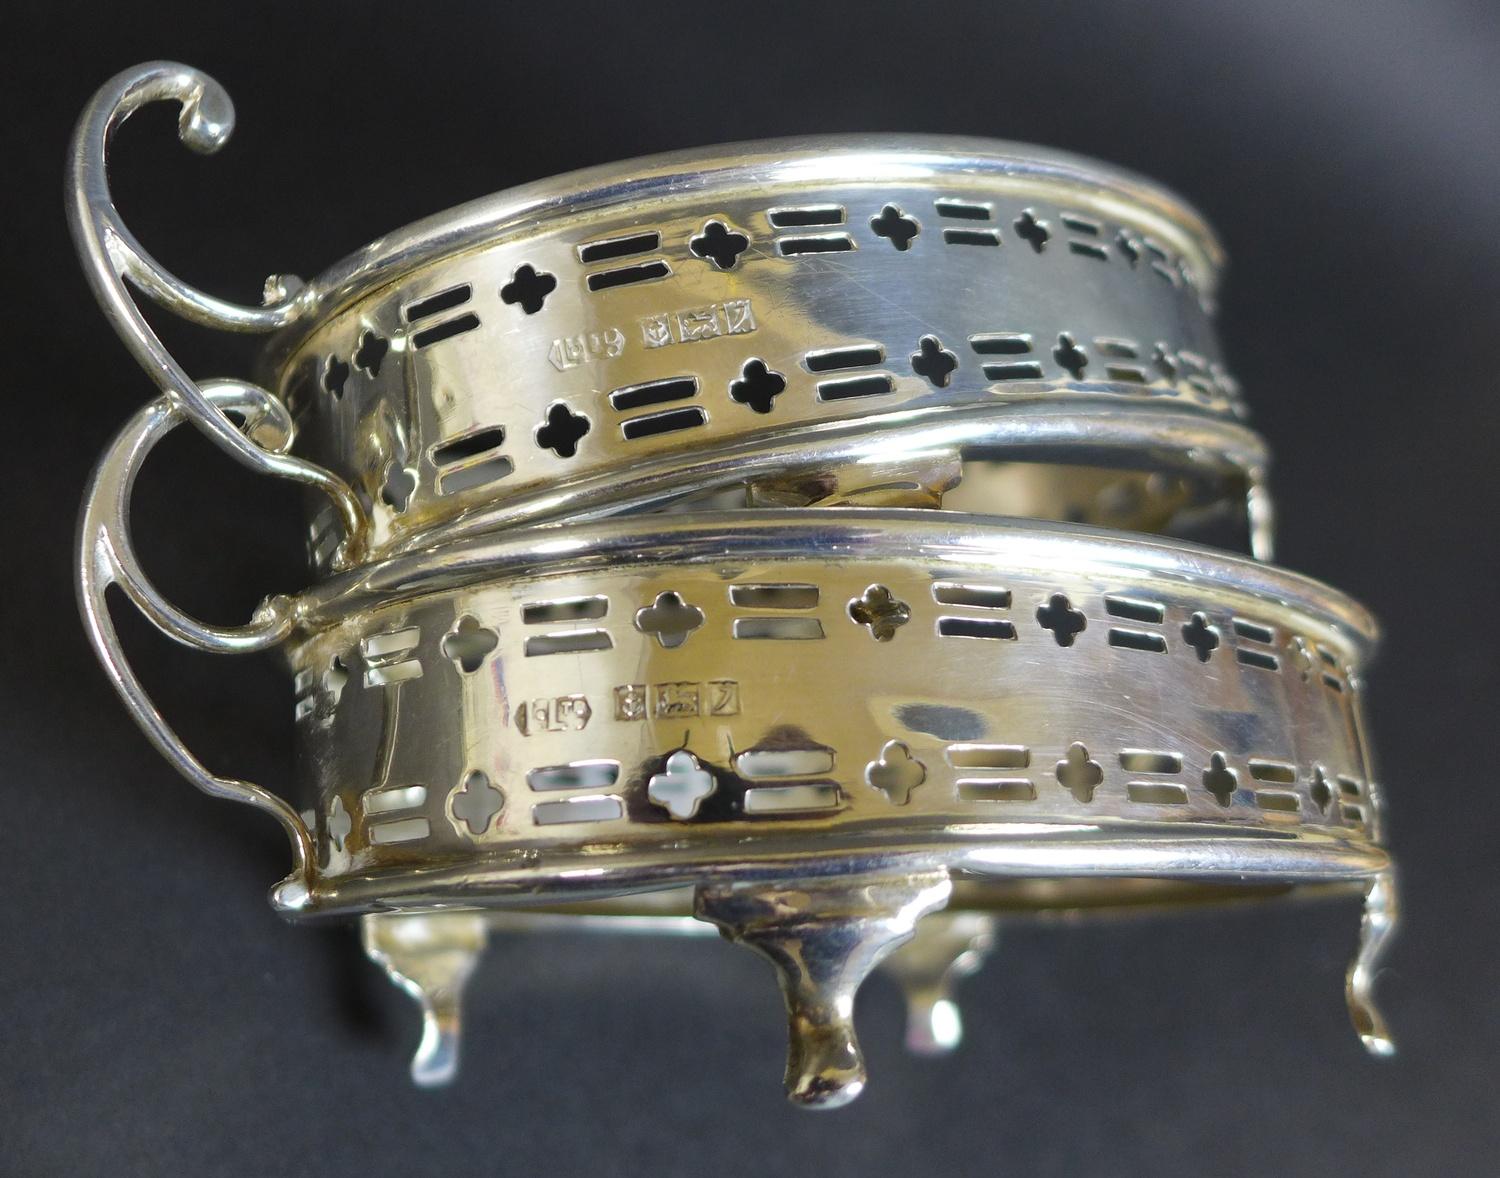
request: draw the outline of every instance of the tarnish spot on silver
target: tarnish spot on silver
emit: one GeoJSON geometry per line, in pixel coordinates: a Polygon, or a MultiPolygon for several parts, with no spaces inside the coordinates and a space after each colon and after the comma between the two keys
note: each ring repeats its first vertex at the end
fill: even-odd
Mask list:
{"type": "Polygon", "coordinates": [[[957,741],[976,740],[984,735],[987,721],[979,713],[960,707],[916,703],[900,705],[894,709],[895,718],[907,729],[932,735],[944,740],[957,741]]]}

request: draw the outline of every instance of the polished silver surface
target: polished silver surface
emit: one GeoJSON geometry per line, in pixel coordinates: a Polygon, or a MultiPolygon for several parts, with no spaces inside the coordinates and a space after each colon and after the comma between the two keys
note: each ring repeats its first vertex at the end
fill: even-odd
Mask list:
{"type": "MultiPolygon", "coordinates": [[[[1199,218],[1172,195],[1102,165],[1010,144],[940,137],[805,139],[690,151],[589,170],[498,195],[391,235],[310,283],[273,275],[263,308],[234,305],[192,288],[158,263],[124,226],[109,197],[105,159],[114,128],[146,102],[178,101],[182,141],[196,151],[219,151],[233,130],[234,107],[218,83],[189,67],[159,62],[112,79],[81,118],[72,149],[70,222],[96,295],[134,355],[181,411],[239,462],[320,488],[328,505],[311,520],[310,544],[319,567],[343,567],[373,548],[417,546],[516,522],[640,508],[721,487],[798,503],[842,502],[904,489],[938,498],[963,477],[965,461],[1072,460],[1159,476],[1133,492],[1150,506],[1111,517],[1109,502],[1028,498],[1050,518],[1139,526],[1190,506],[1235,505],[1258,555],[1271,554],[1263,443],[1243,425],[1238,387],[1223,364],[1209,319],[1221,250],[1199,218]],[[275,332],[265,378],[299,419],[299,453],[270,453],[250,443],[168,354],[132,299],[130,287],[198,324],[239,332],[275,332]]],[[[983,509],[1018,514],[1001,487],[983,509]]]]}
{"type": "MultiPolygon", "coordinates": [[[[578,905],[566,911],[444,911],[363,916],[359,921],[367,956],[416,1001],[422,1014],[422,1032],[410,1066],[414,1082],[427,1088],[452,1081],[458,1059],[464,985],[482,960],[491,932],[525,945],[546,934],[604,934],[660,937],[709,936],[745,927],[739,896],[717,894],[707,898],[707,908],[731,922],[727,930],[692,915],[694,899],[691,889],[653,893],[608,907],[578,905]]],[[[900,987],[908,1007],[906,1045],[916,1054],[935,1055],[955,1050],[962,1040],[962,1024],[953,993],[954,982],[977,971],[994,946],[997,920],[992,913],[980,911],[936,911],[911,926],[894,928],[886,953],[856,964],[880,969],[900,987]]],[[[833,1012],[837,1025],[823,1034],[845,1036],[843,1048],[863,1083],[863,1065],[847,1012],[833,1012]]],[[[799,1103],[817,1105],[824,1093],[818,1088],[816,1070],[804,1067],[800,1058],[795,1065],[796,1081],[808,1083],[799,1103]]],[[[847,1087],[833,1092],[834,1101],[858,1095],[847,1087]]],[[[818,916],[831,920],[837,915],[825,911],[818,916]]]]}
{"type": "MultiPolygon", "coordinates": [[[[1169,254],[1149,260],[1184,259],[1207,298],[1214,297],[1225,251],[1201,215],[1180,197],[1143,176],[1078,155],[1032,145],[950,135],[848,133],[699,147],[588,168],[535,182],[472,201],[383,236],[322,273],[298,299],[312,317],[331,315],[410,272],[451,258],[476,244],[521,232],[558,215],[588,215],[598,209],[662,202],[690,203],[718,193],[762,184],[793,192],[829,184],[883,185],[937,179],[962,186],[1004,183],[1018,196],[1063,195],[1103,217],[1130,217],[1169,254]]],[[[953,229],[982,218],[963,208],[949,208],[946,220],[953,229]]],[[[829,233],[830,222],[802,217],[784,228],[829,233]]]]}
{"type": "Polygon", "coordinates": [[[775,967],[787,1010],[789,1051],[785,1082],[788,1097],[797,1104],[818,1108],[839,1107],[858,1097],[868,1079],[853,1024],[854,996],[867,975],[896,948],[912,939],[918,920],[946,904],[953,888],[948,873],[940,869],[899,875],[884,871],[866,878],[845,874],[830,880],[797,881],[781,887],[720,884],[701,886],[696,893],[695,915],[720,927],[726,938],[756,950],[775,967]]]}
{"type": "Polygon", "coordinates": [[[361,923],[362,942],[367,956],[386,971],[388,976],[418,1002],[423,1018],[422,1036],[411,1062],[411,1077],[418,1086],[431,1087],[450,1083],[458,1071],[461,1005],[464,988],[481,958],[488,937],[483,915],[470,912],[432,914],[418,919],[367,919],[361,923]]]}
{"type": "Polygon", "coordinates": [[[113,205],[107,181],[107,154],[115,129],[144,104],[170,100],[180,104],[179,137],[186,146],[200,153],[216,153],[228,139],[234,126],[234,108],[227,94],[216,82],[192,68],[162,61],[124,71],[103,86],[80,117],[69,151],[67,211],[70,229],[85,272],[100,306],[131,354],[167,397],[169,403],[235,460],[258,472],[275,475],[312,487],[327,496],[341,531],[328,558],[334,568],[350,563],[362,552],[365,526],[361,508],[349,485],[319,466],[276,447],[260,446],[186,373],[156,335],[131,295],[132,289],[190,321],[227,331],[266,332],[292,322],[306,305],[298,302],[299,281],[272,276],[265,284],[266,304],[260,308],[243,307],[205,294],[176,277],[153,258],[124,225],[113,205]]]}
{"type": "Polygon", "coordinates": [[[318,866],[305,911],[442,905],[456,888],[483,899],[548,898],[788,871],[813,836],[822,856],[933,859],[979,873],[1130,874],[1160,872],[1168,846],[1179,875],[1361,875],[1385,863],[1372,839],[1380,798],[1361,731],[1360,676],[1375,630],[1364,610],[1321,585],[1239,557],[1086,529],[930,511],[855,509],[680,515],[533,530],[374,565],[324,584],[297,603],[307,634],[289,642],[308,792],[319,799],[318,866]]]}
{"type": "Polygon", "coordinates": [[[162,393],[125,424],[96,468],[82,513],[75,579],[89,640],[129,711],[168,762],[200,790],[263,810],[286,830],[294,863],[270,898],[287,917],[359,917],[366,952],[423,1010],[413,1080],[446,1083],[457,1073],[462,992],[490,937],[561,929],[670,934],[714,928],[772,961],[789,1013],[788,1095],[806,1107],[838,1107],[867,1084],[851,1014],[857,986],[879,966],[904,987],[913,1051],[950,1050],[961,1035],[951,984],[976,968],[1009,918],[1362,892],[1366,911],[1345,994],[1357,1032],[1374,1055],[1393,1050],[1372,986],[1398,914],[1381,787],[1363,717],[1364,676],[1379,634],[1363,607],[1324,585],[1272,567],[1266,447],[1249,428],[1210,323],[1223,253],[1196,213],[1144,180],[1073,157],[993,142],[917,136],[842,137],[714,147],[592,169],[499,194],[387,236],[309,283],[273,277],[259,309],[220,301],[173,277],[126,230],[110,201],[104,161],[114,127],[148,101],[178,102],[185,144],[211,152],[227,140],[234,112],[218,84],[187,66],[155,62],[113,78],[82,116],[70,156],[69,214],[81,259],[106,315],[162,393]],[[152,447],[186,421],[248,467],[309,486],[313,585],[267,601],[239,628],[203,624],[160,595],[139,566],[130,541],[130,489],[152,447]],[[217,654],[278,649],[292,674],[298,799],[208,770],[179,740],[126,661],[108,609],[111,586],[173,640],[217,654]],[[269,335],[259,380],[193,381],[162,347],[131,291],[205,327],[269,335]],[[1246,556],[1187,542],[1228,528],[1246,556]]]}
{"type": "MultiPolygon", "coordinates": [[[[277,598],[263,602],[250,622],[238,628],[212,626],[185,614],[161,595],[141,570],[130,541],[130,494],[141,463],[156,443],[186,415],[165,396],[145,406],[122,429],[94,471],[81,514],[74,576],[84,628],[106,674],[151,743],[178,772],[208,795],[246,803],[271,815],[284,827],[291,845],[295,867],[280,892],[285,903],[304,892],[313,854],[311,835],[293,805],[264,787],[211,773],[184,745],[150,699],[124,652],[109,612],[108,590],[114,585],[163,632],[185,645],[216,653],[243,653],[271,648],[288,638],[294,623],[289,601],[277,598]]],[[[284,449],[292,437],[292,424],[283,407],[263,390],[230,382],[210,382],[200,393],[213,412],[234,412],[245,420],[247,437],[261,439],[271,454],[284,449]]]]}
{"type": "MultiPolygon", "coordinates": [[[[307,451],[359,489],[377,550],[432,544],[506,523],[637,507],[716,487],[747,487],[751,499],[841,503],[892,490],[892,459],[930,469],[943,458],[961,481],[967,460],[1079,460],[1200,480],[1190,499],[1244,502],[1267,462],[1222,359],[1209,321],[1218,249],[1193,215],[1166,195],[1071,160],[1066,166],[1013,145],[927,136],[844,140],[801,140],[685,152],[565,176],[461,210],[383,241],[378,256],[353,260],[308,284],[318,305],[271,344],[272,382],[303,425],[307,451]],[[853,468],[835,487],[826,471],[853,468]]],[[[1042,505],[1051,517],[1107,522],[1088,505],[1062,499],[1042,505]]],[[[982,508],[1015,513],[999,487],[982,508]]],[[[917,474],[918,489],[940,501],[945,489],[917,474]]],[[[327,544],[328,527],[314,524],[314,551],[327,544]]]]}

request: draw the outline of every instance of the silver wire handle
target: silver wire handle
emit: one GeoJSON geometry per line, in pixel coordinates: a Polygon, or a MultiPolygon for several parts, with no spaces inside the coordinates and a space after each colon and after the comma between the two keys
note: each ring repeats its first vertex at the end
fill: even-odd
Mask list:
{"type": "Polygon", "coordinates": [[[273,276],[267,283],[265,306],[244,306],[208,295],[175,276],[152,257],[125,226],[113,203],[107,176],[107,154],[115,130],[139,108],[156,101],[179,102],[179,138],[187,147],[205,154],[216,152],[230,139],[235,110],[225,89],[202,72],[181,64],[156,61],[117,74],[97,92],[80,117],[70,148],[68,206],[70,228],[89,283],[107,318],[130,352],[175,407],[226,453],[249,468],[315,487],[331,498],[343,526],[343,538],[333,559],[334,568],[346,568],[361,557],[365,538],[365,515],[350,486],[331,472],[309,461],[256,445],[182,369],[146,321],[126,283],[174,313],[201,325],[239,332],[269,332],[288,325],[308,309],[311,300],[299,279],[273,276]]]}
{"type": "MultiPolygon", "coordinates": [[[[292,599],[278,596],[263,601],[248,624],[236,627],[211,626],[181,611],[161,595],[141,569],[132,545],[129,518],[130,500],[135,479],[147,455],[162,437],[187,419],[187,412],[164,395],[139,411],[116,435],[93,473],[82,512],[75,570],[80,609],[89,639],[113,686],[151,743],[188,781],[207,794],[257,807],[281,823],[292,845],[294,870],[275,890],[275,904],[286,911],[305,905],[315,856],[312,834],[292,805],[259,785],[210,773],[191,753],[151,701],[124,654],[108,609],[107,590],[114,584],[157,628],[185,645],[213,653],[246,653],[268,649],[282,642],[296,626],[292,599]]],[[[283,452],[293,441],[293,423],[284,405],[261,388],[235,381],[210,381],[198,390],[215,414],[241,416],[244,440],[274,456],[283,452]]]]}

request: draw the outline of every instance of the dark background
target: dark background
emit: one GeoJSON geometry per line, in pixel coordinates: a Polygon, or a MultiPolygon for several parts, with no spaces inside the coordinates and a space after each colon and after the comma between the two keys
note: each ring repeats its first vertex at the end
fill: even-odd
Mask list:
{"type": "MultiPolygon", "coordinates": [[[[0,137],[6,422],[0,852],[8,896],[0,915],[0,1169],[9,1174],[592,1174],[1493,1175],[1500,1146],[1497,879],[1495,548],[1500,324],[1500,14],[1488,1],[1259,0],[1255,3],[821,3],[793,5],[10,4],[0,137]],[[1402,1054],[1387,1063],[1365,1058],[1343,1012],[1341,986],[1359,912],[1352,902],[1008,932],[987,970],[964,985],[968,1043],[938,1063],[903,1056],[897,993],[877,978],[860,999],[873,1085],[848,1111],[810,1116],[782,1103],[780,1003],[764,963],[719,942],[498,943],[472,986],[463,1077],[448,1091],[414,1092],[404,1074],[417,1027],[414,1008],[361,959],[349,929],[292,929],[262,897],[286,866],[274,824],[192,792],[148,748],[93,665],[74,612],[69,567],[76,504],[95,453],[151,389],[96,313],[66,239],[60,192],[67,133],[91,90],[120,68],[158,56],[197,64],[225,82],[240,107],[236,142],[212,160],[182,151],[166,108],[134,119],[117,141],[116,194],[129,224],[168,265],[210,290],[252,302],[269,271],[314,272],[379,233],[458,201],[565,169],[681,146],[800,132],[925,130],[1019,138],[1088,153],[1159,178],[1190,197],[1220,230],[1233,258],[1221,315],[1226,347],[1277,456],[1281,560],[1362,596],[1389,629],[1370,697],[1405,888],[1406,924],[1380,987],[1402,1054]]],[[[136,496],[143,554],[162,586],[203,616],[238,621],[263,593],[301,584],[296,494],[232,467],[197,438],[165,444],[136,496]]],[[[174,649],[122,612],[122,627],[156,697],[210,767],[269,782],[287,780],[289,685],[272,660],[212,660],[174,649]]],[[[162,324],[195,374],[246,373],[252,344],[162,324]]]]}

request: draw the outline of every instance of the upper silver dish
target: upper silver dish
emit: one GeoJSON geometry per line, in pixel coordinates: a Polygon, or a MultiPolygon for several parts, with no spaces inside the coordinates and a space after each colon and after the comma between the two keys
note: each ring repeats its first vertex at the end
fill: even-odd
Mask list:
{"type": "Polygon", "coordinates": [[[369,243],[310,280],[298,298],[302,322],[324,318],[413,271],[501,237],[528,234],[548,222],[644,204],[666,207],[698,204],[760,188],[764,197],[854,185],[877,191],[889,186],[1001,190],[1019,200],[1059,198],[1083,205],[1107,220],[1126,221],[1185,261],[1202,293],[1212,298],[1227,255],[1203,216],[1180,196],[1146,177],[1088,157],[1033,145],[993,139],[903,132],[802,136],[699,147],[592,166],[503,190],[423,219],[369,243]]]}
{"type": "Polygon", "coordinates": [[[1263,443],[1244,426],[1238,387],[1223,363],[1210,321],[1222,252],[1199,216],[1165,190],[1083,159],[983,140],[912,136],[816,138],[695,150],[596,168],[498,193],[379,239],[310,282],[273,275],[262,307],[243,307],[202,293],[165,270],[129,233],[111,203],[104,166],[112,130],[144,102],[178,100],[185,143],[216,151],[231,133],[234,109],[218,84],[191,68],[160,62],[112,80],[81,119],[73,150],[73,228],[97,294],[131,350],[188,418],[244,464],[320,487],[330,504],[311,521],[311,547],[320,570],[522,522],[613,513],[670,504],[947,506],[1171,533],[1207,511],[1234,516],[1257,556],[1270,555],[1263,443]],[[297,441],[275,456],[252,444],[164,349],[136,307],[127,284],[187,318],[219,329],[272,333],[261,380],[292,410],[297,441]]]}
{"type": "MultiPolygon", "coordinates": [[[[615,511],[734,487],[750,504],[935,503],[967,479],[962,506],[1159,530],[1179,508],[1245,499],[1266,461],[1262,445],[1243,425],[1237,387],[1222,363],[1209,318],[1221,252],[1198,217],[1165,192],[1093,164],[1000,143],[934,137],[865,136],[735,145],[618,163],[540,182],[456,209],[372,244],[305,288],[305,311],[271,343],[267,381],[298,417],[306,453],[354,485],[367,507],[374,550],[421,546],[523,521],[615,511]],[[1136,496],[1142,508],[1123,519],[1057,488],[992,483],[974,500],[974,460],[1031,461],[1044,454],[1048,463],[1169,471],[1178,480],[1136,496]],[[891,465],[894,432],[907,458],[891,465]]],[[[338,537],[330,519],[314,525],[313,549],[326,557],[338,537]]]]}

